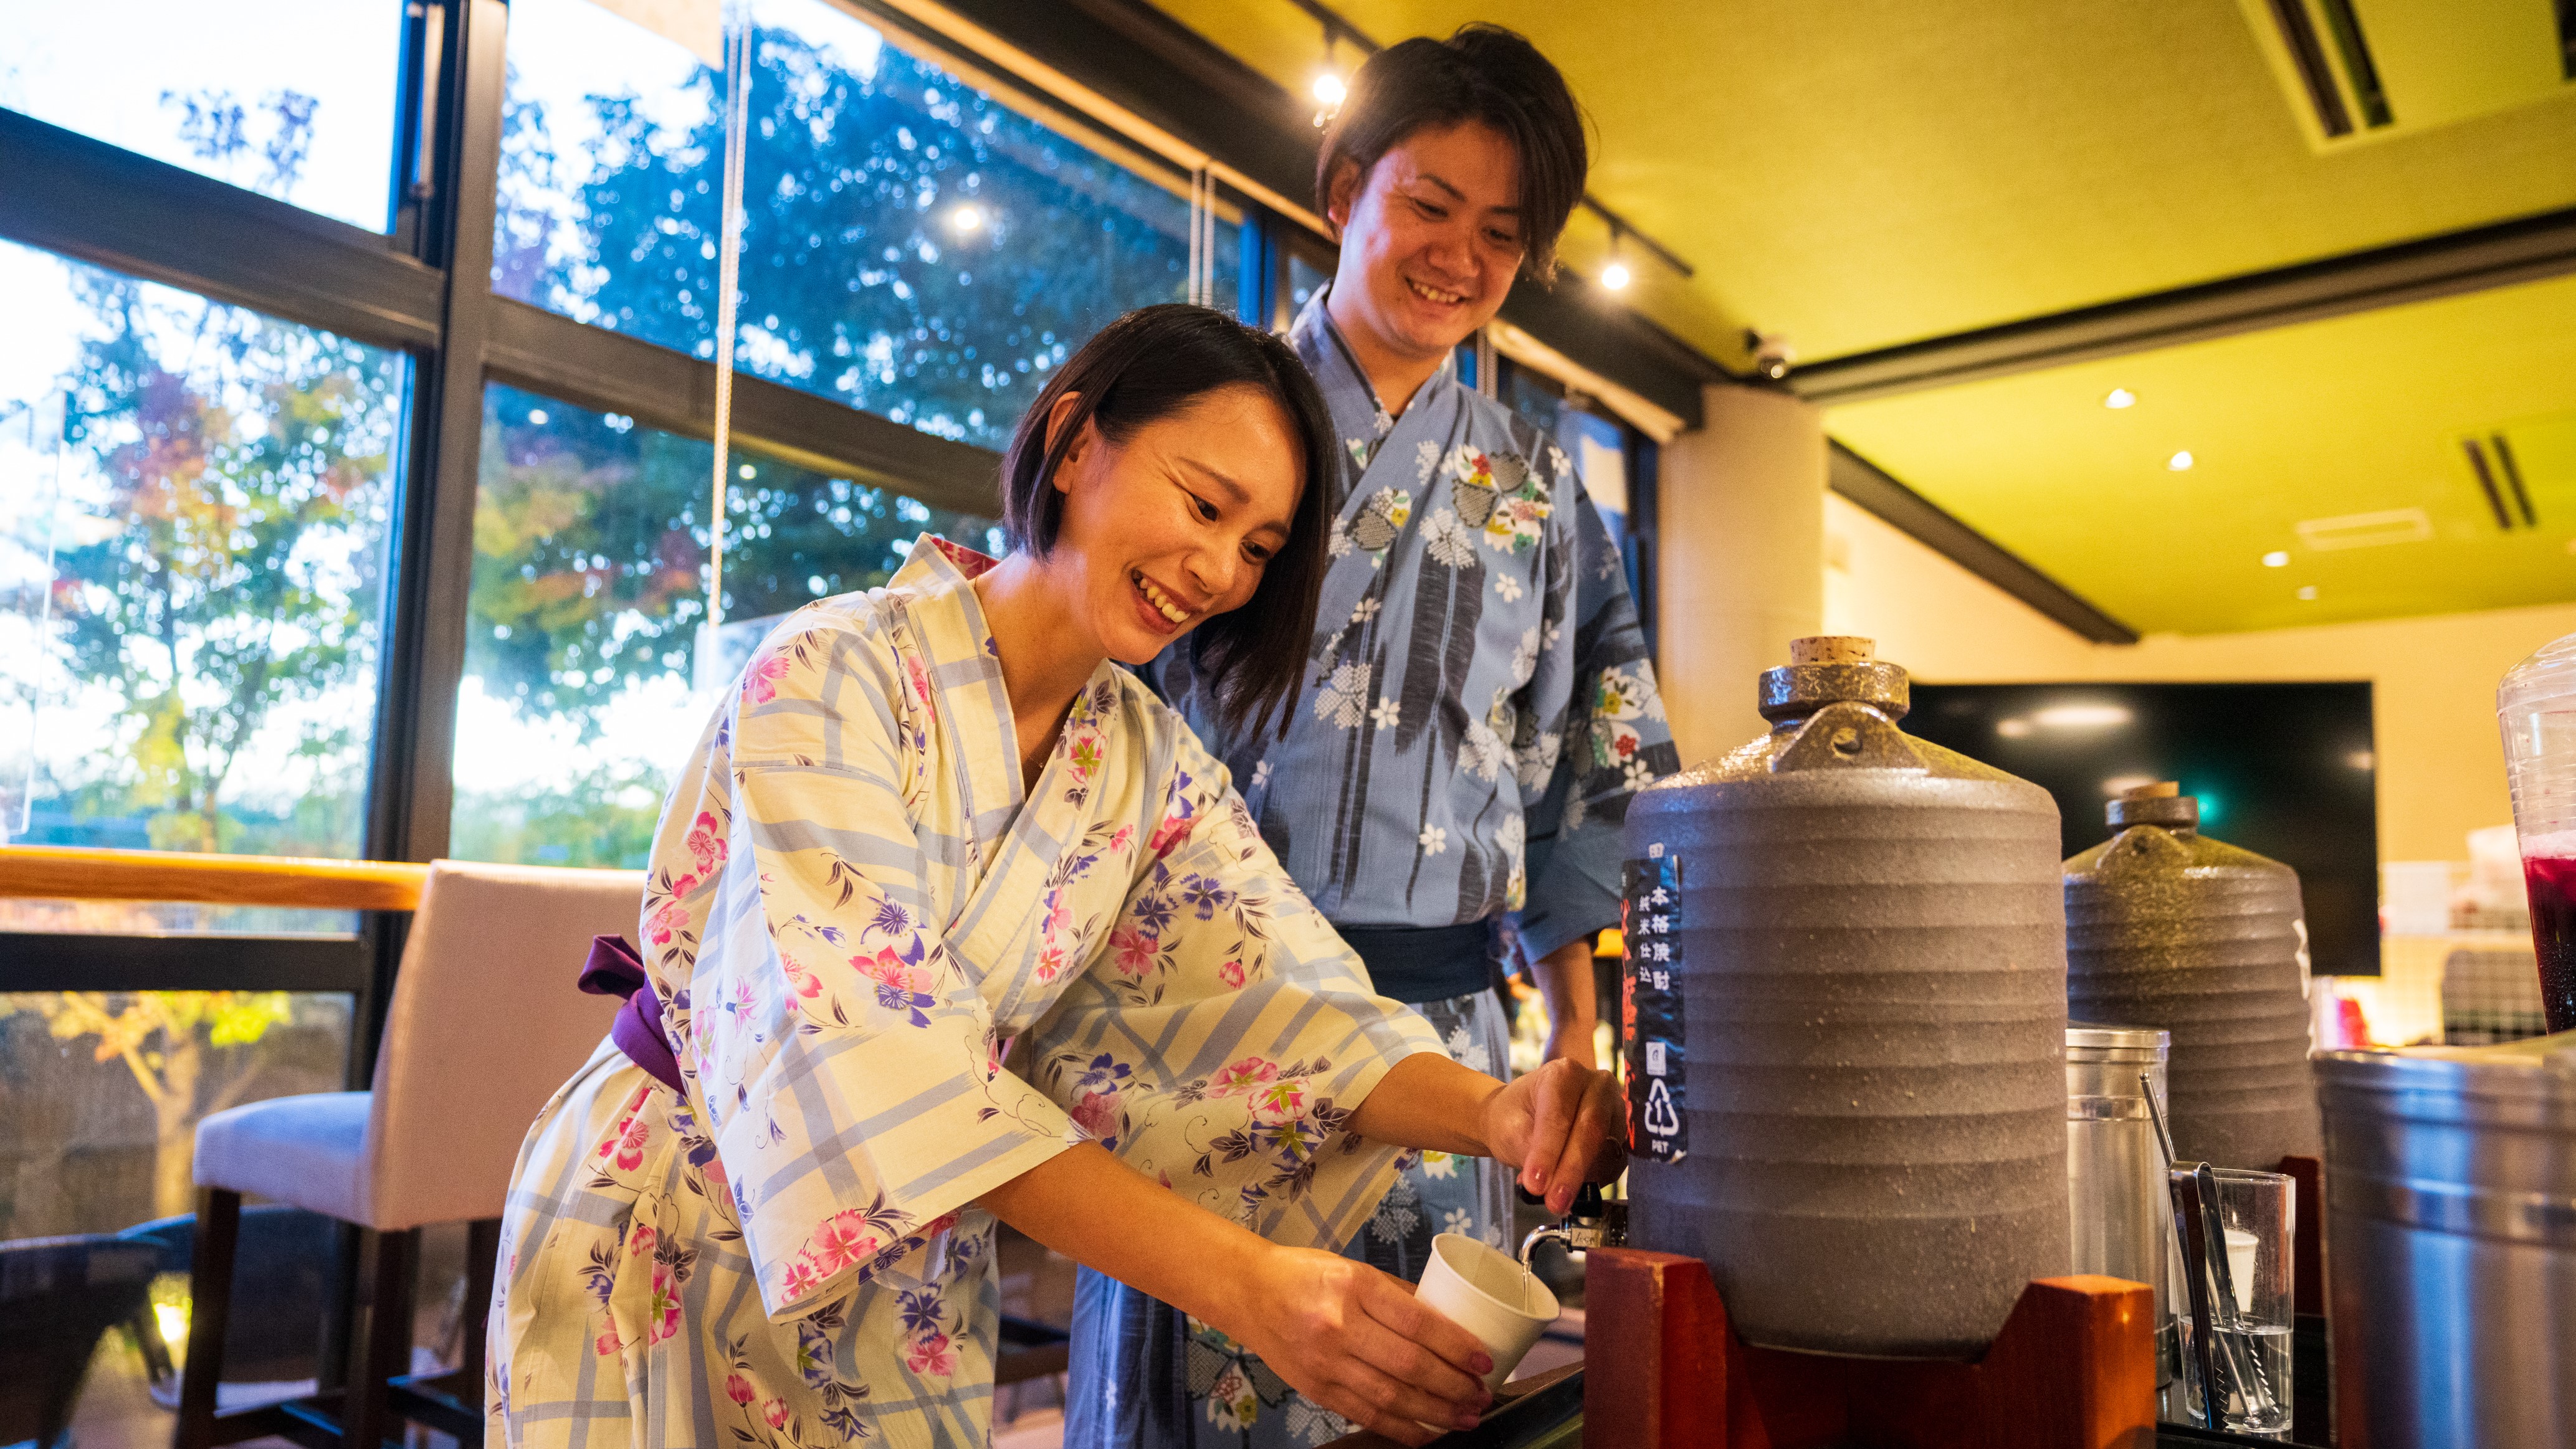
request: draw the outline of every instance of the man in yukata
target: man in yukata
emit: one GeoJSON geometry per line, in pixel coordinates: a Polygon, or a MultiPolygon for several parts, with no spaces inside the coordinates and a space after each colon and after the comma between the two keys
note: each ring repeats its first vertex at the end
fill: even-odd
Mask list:
{"type": "MultiPolygon", "coordinates": [[[[1513,935],[1534,966],[1553,1024],[1548,1056],[1593,1065],[1592,935],[1617,921],[1621,822],[1633,791],[1678,766],[1620,556],[1565,453],[1544,432],[1459,381],[1454,354],[1496,315],[1518,274],[1550,280],[1556,239],[1583,191],[1588,159],[1581,116],[1558,71],[1519,35],[1474,24],[1445,40],[1405,40],[1364,65],[1321,146],[1316,199],[1342,244],[1336,274],[1297,317],[1289,339],[1323,391],[1339,446],[1329,481],[1329,555],[1304,685],[1284,734],[1231,728],[1211,709],[1204,650],[1184,639],[1145,673],[1222,757],[1277,857],[1367,965],[1379,993],[1415,1006],[1463,1065],[1503,1071],[1509,1030],[1490,965],[1513,935]]],[[[1299,1395],[1241,1342],[1125,1284],[1086,1272],[1078,1292],[1066,1442],[1070,1448],[1317,1445],[1347,1431],[1342,1419],[1299,1395]]],[[[1436,1233],[1456,1232],[1504,1246],[1513,1224],[1509,1177],[1484,1160],[1416,1153],[1346,1253],[1407,1279],[1419,1279],[1436,1233]]]]}

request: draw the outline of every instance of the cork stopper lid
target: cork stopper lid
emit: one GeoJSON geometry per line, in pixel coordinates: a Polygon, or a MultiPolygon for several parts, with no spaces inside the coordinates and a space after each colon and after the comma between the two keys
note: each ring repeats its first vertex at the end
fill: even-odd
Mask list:
{"type": "Polygon", "coordinates": [[[2200,820],[2197,798],[2180,794],[2178,782],[2162,781],[2127,787],[2108,803],[2106,812],[2109,825],[2115,830],[2142,824],[2154,824],[2182,830],[2196,829],[2200,820]]]}
{"type": "Polygon", "coordinates": [[[1892,720],[1902,718],[1910,706],[1908,677],[1901,667],[1875,659],[1875,641],[1858,636],[1809,636],[1790,641],[1790,664],[1763,672],[1757,702],[1761,715],[1775,723],[1804,717],[1825,704],[1851,700],[1874,706],[1892,720]]]}
{"type": "Polygon", "coordinates": [[[1789,647],[1790,664],[1795,665],[1843,665],[1871,662],[1875,657],[1875,640],[1857,636],[1812,636],[1792,640],[1789,647]]]}

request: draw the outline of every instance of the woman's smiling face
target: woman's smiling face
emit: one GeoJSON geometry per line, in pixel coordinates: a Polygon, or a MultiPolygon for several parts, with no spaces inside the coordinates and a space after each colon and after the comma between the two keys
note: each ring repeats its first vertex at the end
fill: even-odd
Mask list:
{"type": "MultiPolygon", "coordinates": [[[[1229,387],[1206,394],[1179,411],[1138,427],[1122,441],[1112,441],[1089,423],[1052,480],[1065,501],[1055,542],[1042,566],[1068,606],[1070,619],[1110,659],[1141,666],[1207,618],[1239,608],[1251,598],[1270,559],[1288,543],[1305,463],[1291,420],[1278,402],[1253,387],[1229,387]]],[[[1071,415],[1079,399],[1070,393],[1056,403],[1050,431],[1071,415]]]]}
{"type": "Polygon", "coordinates": [[[1336,317],[1349,305],[1382,347],[1407,356],[1438,358],[1494,319],[1524,259],[1517,152],[1502,132],[1479,120],[1417,130],[1388,150],[1364,175],[1350,162],[1333,181],[1330,218],[1342,231],[1342,251],[1335,278],[1336,317]]]}

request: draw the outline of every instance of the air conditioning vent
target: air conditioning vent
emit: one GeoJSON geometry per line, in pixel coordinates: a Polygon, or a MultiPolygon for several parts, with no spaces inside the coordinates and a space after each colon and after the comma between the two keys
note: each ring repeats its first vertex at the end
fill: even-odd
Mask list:
{"type": "Polygon", "coordinates": [[[2244,12],[2310,142],[2323,149],[2431,128],[2561,95],[2576,76],[2576,0],[2482,0],[2473,6],[2437,0],[2239,0],[2244,12]]]}
{"type": "Polygon", "coordinates": [[[2326,138],[2339,138],[2352,133],[2353,126],[2342,90],[2327,58],[2318,31],[2305,0],[2268,0],[2269,16],[2298,76],[2311,114],[2326,138]]]}
{"type": "Polygon", "coordinates": [[[2435,536],[2431,521],[2423,508],[2407,508],[2299,521],[2293,526],[2304,544],[2312,550],[2333,551],[2423,541],[2435,536]]]}
{"type": "Polygon", "coordinates": [[[2562,523],[2576,515],[2576,411],[2512,421],[2457,440],[2483,501],[2501,530],[2537,528],[2544,516],[2562,523]]]}

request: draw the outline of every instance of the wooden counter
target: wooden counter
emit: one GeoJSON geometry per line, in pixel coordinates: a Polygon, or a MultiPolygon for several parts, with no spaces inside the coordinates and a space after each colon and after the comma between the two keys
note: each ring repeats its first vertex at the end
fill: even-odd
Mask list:
{"type": "Polygon", "coordinates": [[[21,898],[160,901],[318,909],[411,911],[416,907],[429,867],[423,864],[19,845],[0,847],[0,897],[21,898]]]}

